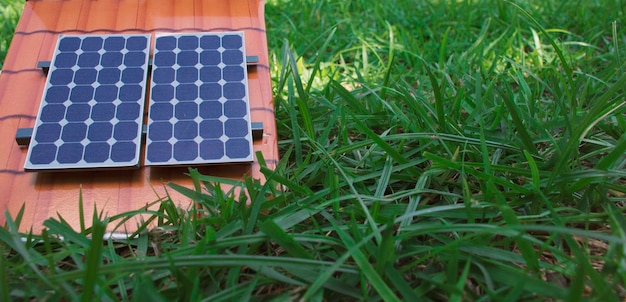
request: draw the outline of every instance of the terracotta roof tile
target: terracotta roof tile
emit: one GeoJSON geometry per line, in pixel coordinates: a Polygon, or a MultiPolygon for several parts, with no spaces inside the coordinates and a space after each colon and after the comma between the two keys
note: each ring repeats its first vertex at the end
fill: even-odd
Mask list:
{"type": "MultiPolygon", "coordinates": [[[[77,227],[79,191],[82,187],[84,209],[92,209],[94,204],[109,216],[122,212],[136,209],[165,196],[164,182],[171,181],[190,186],[186,168],[142,168],[138,170],[91,172],[48,172],[44,173],[22,172],[27,150],[17,146],[14,140],[16,129],[21,128],[33,128],[45,82],[45,76],[37,66],[38,61],[50,61],[58,35],[82,33],[86,34],[220,31],[241,30],[245,32],[248,55],[259,55],[259,65],[249,73],[249,91],[252,120],[263,122],[265,134],[262,140],[254,141],[254,151],[261,151],[271,168],[275,166],[278,156],[265,31],[263,0],[230,0],[214,1],[190,0],[109,0],[105,1],[85,0],[31,0],[26,3],[0,77],[0,138],[4,143],[0,149],[0,211],[9,210],[14,216],[25,203],[25,209],[22,230],[40,230],[44,220],[58,213],[77,227]]],[[[202,173],[239,179],[246,173],[263,180],[257,162],[251,165],[211,166],[199,168],[202,173]]],[[[183,197],[168,190],[176,202],[190,202],[183,197]]],[[[3,214],[0,218],[0,225],[5,223],[3,214]]],[[[131,223],[126,226],[131,230],[135,223],[131,223]]]]}

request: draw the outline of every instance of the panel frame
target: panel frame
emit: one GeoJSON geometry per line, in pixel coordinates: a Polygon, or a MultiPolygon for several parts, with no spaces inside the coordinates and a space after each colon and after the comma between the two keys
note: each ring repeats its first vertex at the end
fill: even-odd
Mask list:
{"type": "MultiPolygon", "coordinates": [[[[24,171],[55,171],[129,169],[138,168],[141,160],[142,131],[145,105],[152,34],[147,34],[60,34],[57,39],[41,99],[24,166],[24,171]],[[70,84],[64,86],[52,84],[53,74],[57,68],[55,64],[59,55],[63,53],[67,54],[72,52],[63,52],[60,48],[62,40],[70,38],[80,38],[81,42],[88,38],[98,37],[103,39],[103,44],[97,52],[101,55],[106,54],[104,43],[108,38],[120,37],[124,38],[124,51],[111,51],[107,53],[122,53],[122,59],[126,58],[128,38],[141,37],[146,39],[146,47],[135,51],[144,53],[144,60],[142,64],[133,67],[142,69],[143,78],[133,85],[140,86],[141,90],[138,100],[134,102],[121,102],[120,97],[122,89],[126,84],[117,84],[117,96],[111,103],[118,101],[114,106],[115,110],[114,119],[120,104],[139,104],[139,116],[133,121],[137,126],[137,135],[132,139],[126,139],[122,142],[132,142],[135,146],[134,154],[130,160],[120,161],[112,161],[110,149],[106,161],[94,162],[90,163],[85,161],[85,154],[87,147],[94,142],[82,143],[88,139],[89,129],[84,133],[84,137],[81,141],[83,148],[81,159],[75,163],[59,163],[58,158],[58,148],[51,163],[47,164],[32,163],[33,148],[41,144],[37,140],[37,133],[41,130],[43,109],[51,103],[45,101],[51,87],[69,87],[70,84]]],[[[99,77],[102,63],[101,56],[95,68],[75,68],[74,72],[96,70],[99,77]]],[[[89,109],[89,116],[84,122],[90,121],[93,108],[100,103],[96,100],[95,89],[89,109]]],[[[122,63],[116,67],[120,73],[118,82],[122,81],[123,71],[119,69],[122,63]]],[[[74,104],[67,95],[67,101],[70,105],[74,104]]],[[[65,114],[62,121],[67,121],[67,108],[65,114]]],[[[91,120],[90,124],[84,123],[88,128],[95,121],[91,120]]],[[[78,66],[78,58],[74,66],[78,66]]],[[[71,82],[76,85],[74,78],[71,82]]],[[[95,82],[100,84],[100,79],[95,82]]],[[[112,131],[111,138],[115,135],[112,131]]],[[[106,142],[111,147],[111,142],[106,142]]],[[[64,144],[56,147],[61,148],[64,144]]],[[[61,124],[60,120],[57,125],[61,124]]],[[[63,135],[62,131],[59,136],[63,135]]]]}
{"type": "MultiPolygon", "coordinates": [[[[151,72],[150,89],[150,95],[148,107],[147,128],[144,162],[145,166],[178,166],[201,165],[217,164],[250,163],[254,161],[253,138],[252,134],[248,79],[246,56],[245,33],[242,31],[231,31],[227,32],[204,32],[182,33],[155,33],[153,53],[153,63],[151,72]],[[229,66],[239,66],[243,71],[243,77],[244,95],[240,98],[245,104],[245,114],[242,119],[246,121],[246,128],[247,134],[244,136],[235,136],[235,138],[244,138],[248,143],[248,155],[244,157],[232,158],[226,156],[228,149],[224,147],[224,155],[219,159],[202,159],[200,148],[200,131],[201,123],[205,121],[200,117],[201,113],[202,104],[210,101],[202,98],[200,90],[194,100],[198,106],[197,115],[195,122],[198,128],[198,134],[196,137],[195,142],[198,146],[197,156],[193,159],[187,160],[176,159],[174,143],[168,142],[170,147],[171,155],[167,161],[154,161],[150,159],[151,151],[151,145],[160,141],[151,139],[151,131],[155,121],[152,117],[154,105],[163,103],[176,105],[179,101],[176,97],[176,87],[173,87],[172,98],[169,102],[155,101],[154,98],[157,93],[153,93],[158,84],[155,80],[155,74],[159,69],[157,55],[162,51],[158,49],[157,43],[159,39],[167,37],[176,37],[177,44],[181,37],[192,36],[199,40],[203,37],[212,36],[218,36],[222,42],[223,37],[229,35],[235,35],[241,37],[241,46],[239,49],[243,58],[241,65],[226,64],[219,68],[223,69],[229,66]]],[[[198,72],[198,82],[207,83],[201,81],[200,66],[205,67],[210,65],[202,65],[200,52],[198,62],[195,66],[198,72]]],[[[224,127],[223,131],[224,137],[226,132],[225,125],[230,118],[222,118],[221,122],[224,127]]],[[[174,137],[176,123],[168,122],[172,129],[172,137],[174,137]]],[[[224,80],[224,74],[222,73],[221,78],[222,82],[221,86],[232,82],[224,80]]],[[[209,51],[212,49],[206,49],[200,50],[200,42],[196,51],[209,51]]],[[[229,100],[221,103],[223,107],[229,100]]],[[[224,98],[224,92],[222,91],[221,97],[224,98]]],[[[220,59],[220,64],[223,64],[223,59],[220,59]]],[[[175,111],[171,115],[173,116],[177,115],[175,111]]],[[[178,69],[174,69],[175,74],[178,69]]]]}

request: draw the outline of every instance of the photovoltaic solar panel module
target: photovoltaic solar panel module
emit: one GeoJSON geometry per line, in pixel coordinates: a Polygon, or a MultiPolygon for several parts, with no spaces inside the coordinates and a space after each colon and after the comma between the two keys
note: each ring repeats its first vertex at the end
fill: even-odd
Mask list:
{"type": "Polygon", "coordinates": [[[49,71],[39,111],[29,146],[25,170],[57,170],[77,168],[104,169],[111,168],[137,167],[139,164],[143,114],[150,41],[150,35],[61,35],[58,40],[49,71]]]}
{"type": "Polygon", "coordinates": [[[170,165],[245,162],[253,161],[251,128],[249,106],[244,36],[243,31],[223,33],[174,34],[161,34],[156,37],[152,71],[146,153],[145,161],[146,165],[170,165]]]}

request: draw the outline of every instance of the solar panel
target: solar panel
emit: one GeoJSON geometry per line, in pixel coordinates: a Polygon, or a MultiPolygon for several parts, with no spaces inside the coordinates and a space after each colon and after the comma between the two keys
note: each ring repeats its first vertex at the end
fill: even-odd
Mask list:
{"type": "Polygon", "coordinates": [[[30,144],[25,165],[25,170],[53,170],[75,168],[113,168],[138,166],[147,70],[149,53],[150,35],[60,35],[58,40],[48,75],[39,111],[30,144]]]}
{"type": "Polygon", "coordinates": [[[176,34],[162,34],[156,36],[152,73],[145,164],[151,165],[205,164],[235,162],[249,162],[253,160],[251,131],[247,83],[244,35],[242,31],[223,33],[176,34]]]}

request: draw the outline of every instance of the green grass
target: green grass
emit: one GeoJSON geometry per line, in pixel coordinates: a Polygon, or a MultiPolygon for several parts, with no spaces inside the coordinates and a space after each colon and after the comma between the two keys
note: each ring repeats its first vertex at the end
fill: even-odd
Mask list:
{"type": "Polygon", "coordinates": [[[7,52],[15,30],[16,25],[23,8],[23,2],[14,0],[0,0],[0,69],[2,68],[7,52]]]}
{"type": "Polygon", "coordinates": [[[626,36],[623,26],[626,5],[620,0],[586,1],[333,1],[268,1],[266,12],[281,160],[276,170],[262,169],[268,181],[263,185],[251,179],[235,184],[249,195],[249,205],[221,189],[220,183],[233,183],[189,171],[195,189],[170,186],[198,202],[192,209],[177,209],[173,200],[157,200],[158,212],[138,211],[92,221],[93,227],[73,231],[60,219],[47,220],[44,235],[18,234],[19,216],[8,219],[7,227],[0,229],[0,299],[162,300],[407,300],[583,300],[620,301],[626,297],[626,221],[624,217],[626,197],[626,142],[624,53],[626,36]],[[152,215],[131,240],[101,240],[105,224],[116,226],[136,214],[152,215]],[[147,229],[148,222],[157,222],[158,228],[147,229]]]}

